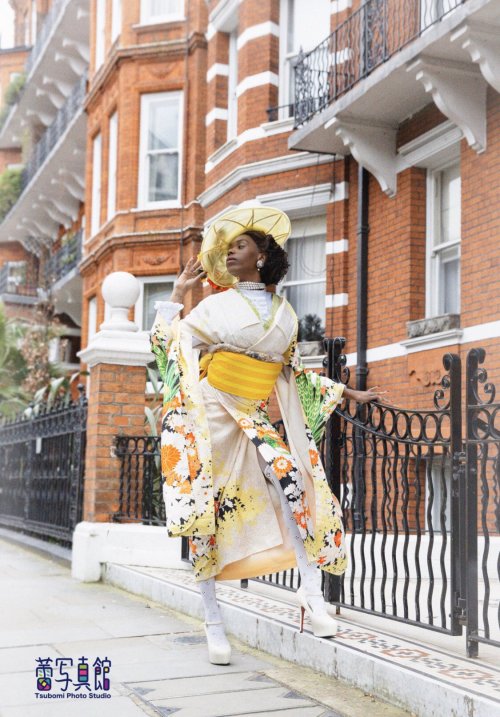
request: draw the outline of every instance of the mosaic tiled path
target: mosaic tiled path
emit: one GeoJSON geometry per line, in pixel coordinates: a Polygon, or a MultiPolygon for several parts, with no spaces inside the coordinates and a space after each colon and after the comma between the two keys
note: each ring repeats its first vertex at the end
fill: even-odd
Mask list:
{"type": "MultiPolygon", "coordinates": [[[[0,717],[134,717],[174,715],[178,717],[234,717],[238,715],[268,717],[399,717],[407,714],[324,676],[237,644],[231,666],[214,666],[208,662],[205,640],[198,621],[104,583],[81,583],[72,579],[68,566],[0,538],[0,717]],[[110,688],[104,698],[36,698],[36,659],[72,658],[76,664],[83,655],[91,661],[98,657],[111,659],[110,688]]],[[[54,684],[53,694],[61,694],[60,685],[54,684]]],[[[68,668],[73,682],[78,676],[68,668]]],[[[73,684],[68,693],[86,694],[75,691],[73,684]]]]}
{"type": "MultiPolygon", "coordinates": [[[[408,679],[414,674],[425,675],[435,681],[455,687],[470,694],[488,698],[498,703],[498,715],[500,715],[500,650],[497,666],[483,662],[480,658],[472,660],[454,655],[446,651],[417,641],[385,634],[379,630],[367,629],[355,624],[352,620],[340,617],[339,628],[335,641],[361,653],[368,654],[381,661],[403,667],[408,671],[408,679]]],[[[219,601],[243,607],[248,611],[271,618],[275,621],[298,628],[299,610],[292,604],[293,596],[289,596],[290,603],[286,604],[287,594],[283,590],[283,601],[250,592],[224,583],[217,583],[217,594],[219,601]]],[[[164,569],[137,568],[138,571],[197,592],[196,586],[190,572],[164,569]]]]}

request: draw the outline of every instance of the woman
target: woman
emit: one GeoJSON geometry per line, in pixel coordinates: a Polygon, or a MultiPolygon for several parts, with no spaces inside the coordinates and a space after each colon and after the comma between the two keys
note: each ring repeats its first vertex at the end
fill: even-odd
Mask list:
{"type": "Polygon", "coordinates": [[[242,579],[298,566],[301,578],[299,597],[303,627],[304,610],[309,614],[315,636],[333,636],[337,625],[327,612],[320,586],[320,568],[337,575],[346,571],[346,557],[340,507],[328,486],[316,446],[329,415],[344,396],[364,403],[380,396],[376,389],[358,392],[302,369],[297,347],[297,318],[288,301],[266,290],[280,281],[288,269],[287,255],[282,247],[291,232],[288,217],[276,208],[242,206],[223,215],[207,230],[198,259],[190,259],[175,284],[170,301],[157,302],[157,316],[151,333],[152,345],[164,383],[164,404],[161,451],[168,534],[188,536],[193,566],[203,600],[210,662],[227,665],[231,655],[215,596],[215,579],[242,579]],[[202,300],[185,319],[178,320],[186,293],[207,276],[213,285],[227,289],[202,300]],[[276,432],[268,417],[268,399],[274,388],[286,430],[287,442],[276,432]]]}

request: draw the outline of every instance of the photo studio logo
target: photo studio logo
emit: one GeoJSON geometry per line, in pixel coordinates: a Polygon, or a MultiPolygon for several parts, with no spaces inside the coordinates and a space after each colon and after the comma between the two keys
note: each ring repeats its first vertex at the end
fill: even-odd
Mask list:
{"type": "Polygon", "coordinates": [[[110,689],[110,675],[111,661],[106,656],[103,660],[97,656],[91,665],[89,659],[83,656],[75,663],[74,658],[59,657],[54,660],[50,658],[36,658],[36,690],[35,694],[37,698],[79,699],[96,698],[111,698],[110,689]]]}

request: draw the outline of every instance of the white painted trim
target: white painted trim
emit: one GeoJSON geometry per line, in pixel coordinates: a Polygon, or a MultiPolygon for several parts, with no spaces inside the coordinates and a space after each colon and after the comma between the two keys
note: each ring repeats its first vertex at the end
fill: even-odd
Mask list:
{"type": "Polygon", "coordinates": [[[294,127],[294,117],[278,120],[261,124],[261,126],[265,132],[268,136],[292,131],[294,127]]]}
{"type": "Polygon", "coordinates": [[[236,94],[238,98],[248,90],[251,89],[269,84],[276,86],[279,84],[279,78],[277,74],[269,71],[264,72],[253,75],[250,75],[244,78],[236,87],[236,94]]]}
{"type": "Polygon", "coordinates": [[[326,243],[326,255],[341,253],[348,251],[348,239],[340,239],[342,240],[331,241],[326,243]]]}
{"type": "Polygon", "coordinates": [[[326,210],[325,205],[332,202],[344,199],[344,183],[338,183],[332,193],[332,186],[329,182],[319,185],[312,185],[300,187],[285,191],[269,193],[261,195],[257,195],[256,199],[263,204],[278,208],[290,215],[291,218],[297,218],[303,214],[305,209],[308,216],[319,213],[324,214],[326,210]]]}
{"type": "Polygon", "coordinates": [[[237,18],[239,5],[243,0],[220,0],[209,14],[209,28],[211,24],[216,32],[231,32],[235,26],[235,18],[237,18]]]}
{"type": "Polygon", "coordinates": [[[414,353],[419,351],[438,348],[454,344],[460,344],[463,336],[463,330],[459,329],[451,329],[442,332],[420,336],[405,340],[400,342],[406,349],[408,354],[414,353]]]}
{"type": "MultiPolygon", "coordinates": [[[[280,172],[290,171],[325,163],[331,162],[332,158],[328,155],[317,155],[307,152],[297,152],[240,166],[234,169],[198,196],[199,202],[204,207],[209,206],[224,194],[244,180],[268,175],[280,172]]],[[[227,145],[232,145],[226,149],[226,144],[224,154],[220,155],[222,148],[211,156],[212,162],[204,167],[207,173],[239,145],[237,140],[233,140],[227,145]]]]}
{"type": "Polygon", "coordinates": [[[463,131],[448,120],[400,147],[398,151],[397,169],[398,173],[410,167],[435,168],[438,164],[460,158],[460,141],[463,137],[463,131]]]}
{"type": "Polygon", "coordinates": [[[325,308],[335,308],[348,305],[349,301],[348,300],[348,293],[338,293],[336,294],[327,294],[325,297],[325,308]]]}
{"type": "Polygon", "coordinates": [[[272,35],[279,37],[280,32],[279,27],[276,23],[269,21],[246,28],[239,36],[237,42],[237,48],[239,52],[248,42],[268,35],[272,35]]]}
{"type": "Polygon", "coordinates": [[[463,328],[463,334],[461,343],[468,343],[474,341],[481,341],[500,337],[500,320],[498,320],[469,327],[463,328]]]}
{"type": "MultiPolygon", "coordinates": [[[[402,357],[412,353],[446,347],[450,345],[462,345],[474,342],[483,341],[500,338],[500,320],[497,320],[460,329],[456,329],[394,343],[368,349],[367,358],[368,363],[402,357]]],[[[357,352],[347,354],[347,366],[357,365],[357,352]]]]}
{"type": "Polygon", "coordinates": [[[212,23],[209,22],[207,28],[205,35],[207,42],[210,42],[213,38],[217,32],[217,30],[212,23]]]}
{"type": "Polygon", "coordinates": [[[332,0],[331,5],[331,13],[333,14],[342,12],[352,7],[352,0],[332,0]]]}
{"type": "Polygon", "coordinates": [[[209,84],[213,78],[217,76],[229,76],[229,65],[221,63],[214,63],[208,70],[206,76],[206,80],[209,84]]]}
{"type": "Polygon", "coordinates": [[[206,126],[208,126],[216,120],[222,120],[227,121],[228,117],[228,111],[226,108],[222,108],[215,107],[211,111],[207,113],[205,121],[206,126]]]}
{"type": "Polygon", "coordinates": [[[175,274],[163,274],[165,275],[149,276],[137,276],[136,278],[140,285],[140,294],[134,306],[134,321],[139,328],[139,331],[149,331],[152,327],[143,327],[142,324],[144,305],[144,288],[145,284],[158,283],[172,283],[172,287],[177,277],[175,274]]]}

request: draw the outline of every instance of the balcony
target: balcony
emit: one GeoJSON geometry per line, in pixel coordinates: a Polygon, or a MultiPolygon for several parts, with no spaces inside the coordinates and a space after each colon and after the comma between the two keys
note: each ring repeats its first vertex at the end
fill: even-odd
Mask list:
{"type": "Polygon", "coordinates": [[[295,129],[289,140],[290,149],[346,155],[350,153],[377,178],[384,191],[390,196],[396,193],[396,174],[405,168],[405,160],[396,153],[396,132],[400,124],[433,100],[440,110],[462,133],[474,150],[483,151],[486,145],[486,89],[488,83],[500,91],[499,56],[500,17],[496,0],[408,0],[402,3],[397,0],[367,0],[364,4],[311,52],[300,55],[296,66],[294,103],[295,129]]]}
{"type": "Polygon", "coordinates": [[[80,80],[74,87],[70,95],[58,112],[54,120],[44,133],[35,146],[26,164],[22,177],[22,190],[24,191],[66,131],[70,124],[81,110],[85,99],[87,78],[85,73],[80,80]]]}
{"type": "Polygon", "coordinates": [[[5,303],[11,303],[34,304],[37,300],[37,289],[36,285],[29,283],[26,276],[27,266],[25,261],[20,261],[16,262],[8,262],[0,268],[0,299],[5,303]]]}
{"type": "Polygon", "coordinates": [[[58,283],[76,269],[81,258],[82,252],[82,239],[83,233],[80,229],[77,233],[65,240],[61,248],[50,257],[45,268],[45,272],[46,282],[48,286],[52,286],[58,283]]]}
{"type": "Polygon", "coordinates": [[[89,0],[54,0],[50,9],[42,25],[36,41],[27,60],[25,70],[27,77],[24,89],[18,101],[12,108],[0,130],[0,149],[20,147],[27,127],[35,134],[40,134],[40,128],[49,127],[70,93],[75,83],[87,69],[89,52],[88,46],[89,26],[89,0]]]}

